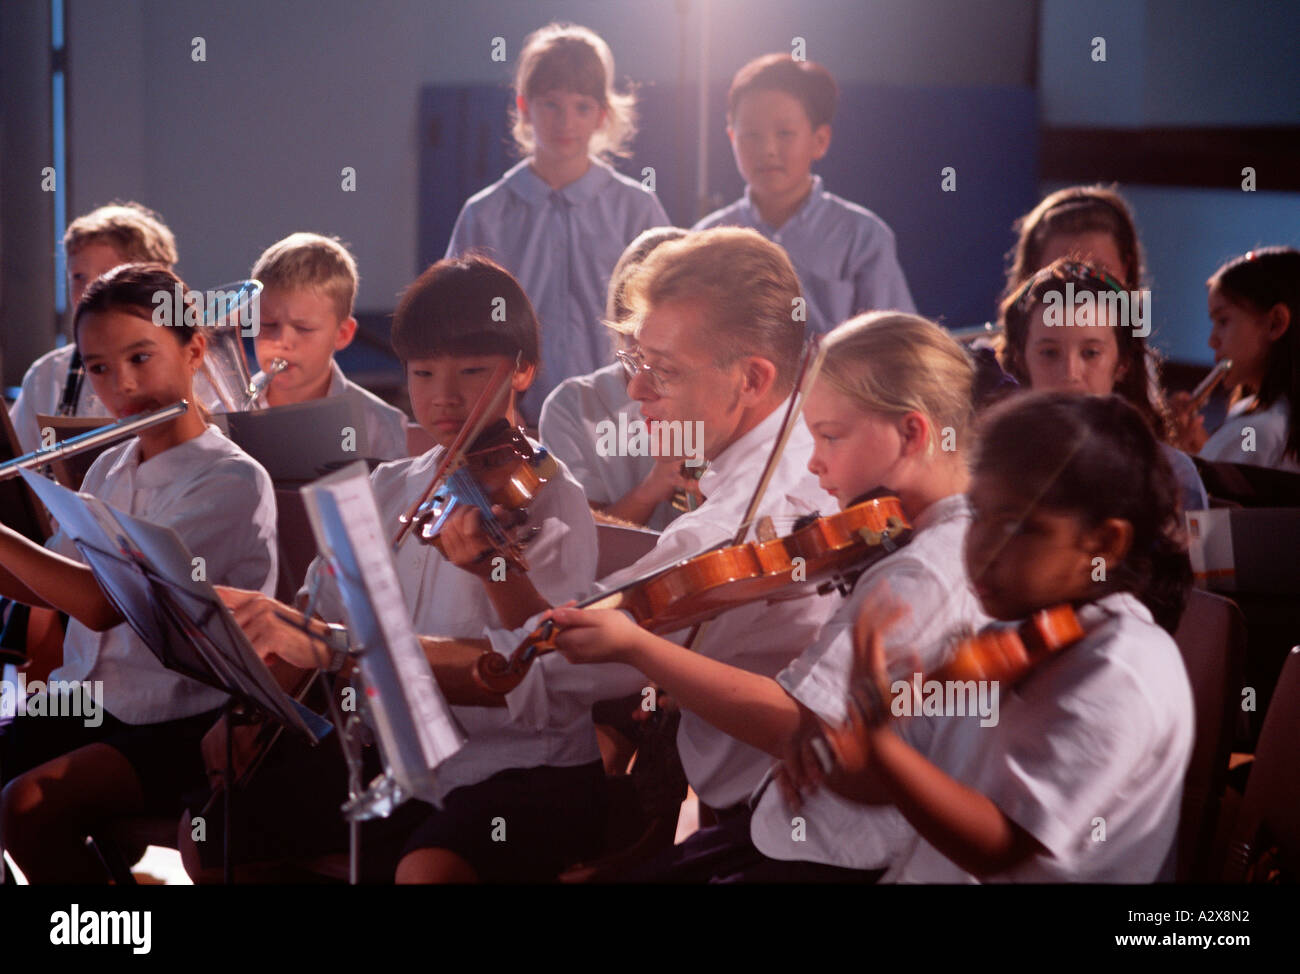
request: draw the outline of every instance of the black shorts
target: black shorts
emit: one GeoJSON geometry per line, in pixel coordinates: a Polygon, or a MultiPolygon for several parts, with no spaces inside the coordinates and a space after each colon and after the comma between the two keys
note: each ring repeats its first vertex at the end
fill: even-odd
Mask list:
{"type": "MultiPolygon", "coordinates": [[[[348,770],[334,731],[314,746],[291,734],[282,734],[248,783],[236,792],[232,803],[231,864],[281,865],[349,851],[350,830],[340,808],[348,796],[348,770]]],[[[430,805],[413,799],[400,806],[390,817],[363,821],[360,830],[360,879],[362,883],[391,884],[405,842],[411,831],[433,811],[430,805]]],[[[223,803],[219,798],[205,814],[204,841],[194,843],[199,863],[213,870],[222,866],[225,824],[223,803]]],[[[362,749],[362,777],[363,787],[383,770],[375,747],[362,749]]],[[[192,797],[189,808],[190,819],[201,814],[211,795],[206,787],[192,797]]]]}
{"type": "Polygon", "coordinates": [[[623,882],[699,884],[710,883],[855,883],[870,884],[878,881],[884,870],[859,870],[806,861],[788,861],[769,858],[756,848],[750,837],[751,810],[745,803],[716,813],[719,824],[698,830],[685,840],[619,878],[623,882]]]}
{"type": "Polygon", "coordinates": [[[19,715],[0,730],[0,784],[4,784],[42,764],[90,744],[105,743],[122,754],[134,770],[145,798],[144,812],[159,815],[176,815],[184,806],[182,795],[204,784],[205,774],[200,748],[202,737],[221,715],[219,709],[184,718],[151,724],[126,724],[100,708],[101,723],[95,727],[86,726],[84,717],[19,715]]]}
{"type": "Polygon", "coordinates": [[[604,849],[606,818],[606,781],[601,761],[570,767],[543,766],[502,771],[481,782],[456,789],[445,797],[443,810],[434,810],[406,841],[404,854],[423,848],[447,849],[469,862],[483,882],[551,882],[568,866],[598,857],[604,849]]]}

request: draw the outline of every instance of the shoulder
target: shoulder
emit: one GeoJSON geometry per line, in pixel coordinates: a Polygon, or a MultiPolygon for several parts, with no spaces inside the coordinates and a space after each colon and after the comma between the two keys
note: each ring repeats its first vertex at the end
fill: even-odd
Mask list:
{"type": "Polygon", "coordinates": [[[135,436],[107,448],[92,462],[83,477],[81,487],[82,492],[93,494],[112,476],[115,469],[125,462],[138,441],[135,436]]]}
{"type": "Polygon", "coordinates": [[[820,219],[826,224],[852,232],[859,245],[893,249],[895,245],[895,234],[886,222],[871,210],[828,191],[823,191],[820,219]]]}
{"type": "Polygon", "coordinates": [[[402,410],[390,404],[363,387],[349,379],[344,375],[344,389],[362,402],[364,406],[375,413],[380,414],[384,419],[405,424],[407,417],[402,410]]]}
{"type": "Polygon", "coordinates": [[[255,488],[258,493],[273,497],[273,485],[269,474],[258,461],[211,425],[201,437],[201,455],[207,463],[202,463],[198,470],[200,477],[209,486],[215,486],[218,482],[255,488]]]}
{"type": "MultiPolygon", "coordinates": [[[[1172,735],[1185,738],[1191,734],[1194,721],[1190,683],[1178,647],[1170,635],[1154,623],[1148,610],[1131,593],[1116,593],[1079,610],[1080,621],[1086,632],[1084,639],[1061,654],[1060,658],[1045,668],[1044,681],[1057,686],[1055,706],[1091,723],[1104,736],[1103,724],[1129,729],[1134,738],[1153,744],[1172,735]]],[[[1038,681],[1032,676],[1026,696],[1038,681]]]]}
{"type": "Polygon", "coordinates": [[[740,212],[745,200],[741,199],[710,213],[697,222],[691,229],[697,231],[709,229],[720,226],[727,226],[746,225],[744,221],[740,219],[740,212]]]}
{"type": "Polygon", "coordinates": [[[75,345],[71,343],[54,349],[38,357],[29,367],[24,376],[23,383],[24,389],[30,381],[39,381],[50,375],[66,371],[75,351],[75,345]]]}

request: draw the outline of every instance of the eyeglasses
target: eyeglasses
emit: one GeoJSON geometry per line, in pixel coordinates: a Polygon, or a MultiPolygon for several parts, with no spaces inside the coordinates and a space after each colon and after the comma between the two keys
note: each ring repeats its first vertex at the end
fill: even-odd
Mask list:
{"type": "Polygon", "coordinates": [[[671,386],[687,376],[675,375],[671,377],[667,377],[646,362],[644,356],[640,351],[626,350],[620,350],[615,351],[616,357],[623,366],[629,378],[629,382],[639,375],[645,376],[651,384],[651,388],[656,396],[666,396],[671,386]]]}

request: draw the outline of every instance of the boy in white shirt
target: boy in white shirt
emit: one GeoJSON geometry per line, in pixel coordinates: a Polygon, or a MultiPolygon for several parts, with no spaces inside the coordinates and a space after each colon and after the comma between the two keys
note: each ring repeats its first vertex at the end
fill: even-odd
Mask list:
{"type": "MultiPolygon", "coordinates": [[[[469,740],[434,773],[440,809],[413,801],[394,819],[363,831],[370,876],[399,882],[549,880],[570,863],[598,852],[604,824],[604,774],[589,714],[539,731],[515,721],[504,707],[457,706],[452,709],[469,740]],[[494,819],[504,819],[509,842],[493,841],[494,819]]],[[[382,519],[394,529],[425,489],[498,364],[523,363],[509,374],[510,390],[499,408],[499,419],[518,426],[517,398],[531,383],[539,358],[538,322],[522,289],[505,270],[485,258],[472,256],[435,263],[404,294],[394,315],[393,347],[405,364],[415,416],[439,445],[421,456],[380,465],[370,477],[382,519]],[[504,316],[493,315],[495,298],[504,298],[504,316]]],[[[446,551],[472,547],[461,568],[432,546],[409,535],[396,554],[397,571],[416,631],[472,639],[490,625],[519,625],[529,614],[519,609],[537,594],[562,603],[590,586],[596,571],[596,529],[581,488],[559,462],[529,509],[521,531],[536,532],[524,550],[533,582],[522,592],[523,574],[490,556],[475,558],[487,546],[475,510],[461,511],[439,537],[446,551]]],[[[346,848],[347,829],[335,811],[346,771],[334,753],[323,767],[318,757],[299,748],[279,758],[275,770],[254,795],[255,824],[235,832],[245,859],[293,858],[346,848]],[[277,833],[275,821],[293,822],[293,829],[277,833]]],[[[298,666],[318,666],[320,648],[298,634],[263,638],[264,624],[292,611],[272,600],[226,591],[225,595],[259,650],[298,666]]],[[[319,581],[316,611],[328,623],[344,621],[337,586],[319,559],[312,565],[302,597],[319,581]]],[[[212,836],[198,853],[212,856],[212,836]]],[[[455,687],[443,687],[454,704],[455,687]]]]}
{"type": "MultiPolygon", "coordinates": [[[[117,266],[130,262],[149,262],[173,268],[179,259],[173,234],[158,214],[133,201],[102,206],[72,221],[64,233],[63,244],[66,255],[70,310],[74,312],[87,287],[98,277],[117,266]]],[[[110,415],[77,365],[75,341],[43,354],[28,369],[9,415],[24,451],[34,451],[42,445],[37,415],[57,416],[66,400],[68,415],[92,417],[110,415]]]]}
{"type": "Polygon", "coordinates": [[[254,342],[258,364],[265,369],[277,358],[289,364],[272,378],[259,399],[262,406],[278,406],[343,395],[354,401],[364,424],[364,442],[357,442],[362,456],[389,461],[406,456],[406,414],[346,378],[333,356],[353,342],[358,326],[352,311],[358,284],[355,260],[336,238],[300,231],[266,248],[249,273],[265,286],[260,298],[260,328],[254,342]]]}

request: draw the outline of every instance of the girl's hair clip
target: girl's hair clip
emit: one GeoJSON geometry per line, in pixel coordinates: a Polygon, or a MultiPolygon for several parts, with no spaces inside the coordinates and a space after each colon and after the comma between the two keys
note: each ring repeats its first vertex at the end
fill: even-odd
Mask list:
{"type": "Polygon", "coordinates": [[[1039,270],[1029,277],[1015,294],[1010,303],[1013,307],[1021,303],[1036,284],[1053,276],[1059,270],[1079,278],[1095,282],[1116,293],[1127,293],[1118,281],[1105,271],[1082,262],[1066,261],[1059,263],[1054,263],[1039,270]]]}

